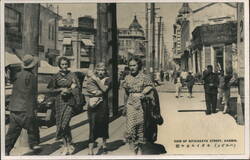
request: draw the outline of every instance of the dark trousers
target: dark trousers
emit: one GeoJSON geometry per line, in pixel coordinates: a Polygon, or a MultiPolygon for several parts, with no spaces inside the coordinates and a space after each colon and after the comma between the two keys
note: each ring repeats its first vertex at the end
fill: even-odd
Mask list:
{"type": "Polygon", "coordinates": [[[188,89],[188,91],[191,95],[192,93],[193,86],[192,85],[188,85],[187,87],[188,89]]]}
{"type": "Polygon", "coordinates": [[[23,128],[27,130],[28,134],[28,142],[30,146],[31,147],[39,144],[40,139],[39,134],[39,130],[36,118],[34,117],[36,116],[29,115],[25,112],[10,112],[10,121],[8,131],[6,135],[5,143],[5,147],[6,153],[7,155],[11,151],[15,144],[23,128]]]}
{"type": "Polygon", "coordinates": [[[214,94],[213,92],[213,94],[209,93],[205,93],[206,107],[207,108],[206,113],[212,113],[210,112],[214,113],[216,112],[217,100],[217,93],[214,94]]]}

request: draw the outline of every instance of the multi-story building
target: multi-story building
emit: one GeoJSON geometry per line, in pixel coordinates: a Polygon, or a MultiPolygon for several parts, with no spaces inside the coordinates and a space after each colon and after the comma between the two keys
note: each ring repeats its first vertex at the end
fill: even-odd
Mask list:
{"type": "Polygon", "coordinates": [[[88,16],[79,17],[78,20],[78,26],[74,26],[74,19],[72,19],[72,15],[71,13],[67,13],[67,18],[63,19],[60,23],[59,30],[59,39],[58,37],[59,42],[60,54],[61,56],[65,56],[70,59],[71,63],[71,68],[77,68],[75,69],[84,68],[88,68],[91,61],[91,58],[94,53],[94,44],[96,32],[96,30],[94,27],[94,20],[92,17],[88,16]]]}
{"type": "Polygon", "coordinates": [[[173,58],[176,63],[180,66],[181,66],[181,69],[185,69],[185,67],[183,65],[183,61],[181,61],[181,58],[183,51],[184,53],[185,41],[189,39],[189,30],[188,25],[189,27],[189,22],[188,20],[189,16],[192,11],[188,4],[189,3],[183,3],[183,5],[181,9],[180,9],[176,18],[176,22],[173,27],[174,27],[173,42],[173,58]]]}
{"type": "Polygon", "coordinates": [[[120,28],[119,31],[119,51],[119,55],[123,61],[124,62],[125,62],[132,56],[136,56],[145,57],[145,37],[144,32],[142,27],[138,21],[136,16],[134,16],[134,18],[132,22],[129,27],[130,28],[120,28]]]}
{"type": "MultiPolygon", "coordinates": [[[[38,48],[39,52],[39,58],[42,60],[48,61],[52,66],[53,64],[54,66],[56,57],[59,56],[58,45],[57,43],[58,21],[61,17],[49,7],[41,5],[40,4],[40,9],[39,32],[39,44],[38,48]]],[[[21,59],[25,53],[24,52],[22,41],[23,34],[23,30],[22,25],[27,22],[24,21],[24,4],[12,4],[8,3],[10,4],[5,4],[5,47],[7,52],[15,54],[21,59]]]]}
{"type": "Polygon", "coordinates": [[[201,72],[205,69],[208,64],[213,65],[215,70],[223,70],[227,72],[231,72],[234,65],[232,60],[235,58],[233,53],[232,48],[236,42],[236,34],[232,33],[236,31],[236,6],[231,3],[210,3],[200,8],[193,10],[189,7],[188,3],[184,3],[182,7],[179,12],[176,23],[181,26],[181,52],[175,53],[182,70],[192,71],[193,73],[201,72]]]}

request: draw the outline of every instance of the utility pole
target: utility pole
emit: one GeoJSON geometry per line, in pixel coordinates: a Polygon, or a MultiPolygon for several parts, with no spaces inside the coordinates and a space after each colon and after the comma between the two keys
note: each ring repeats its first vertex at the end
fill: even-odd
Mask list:
{"type": "Polygon", "coordinates": [[[108,104],[111,108],[112,112],[113,115],[117,115],[118,111],[118,65],[117,61],[118,57],[118,42],[117,35],[116,4],[114,3],[98,3],[97,6],[97,27],[96,52],[96,56],[93,58],[96,58],[96,63],[103,62],[107,65],[108,72],[110,76],[112,79],[112,88],[108,94],[108,104]]]}
{"type": "Polygon", "coordinates": [[[148,3],[146,3],[145,6],[145,18],[146,24],[145,28],[146,32],[146,38],[145,42],[146,50],[146,68],[147,74],[150,74],[150,58],[149,43],[149,33],[148,18],[148,3]]]}
{"type": "Polygon", "coordinates": [[[162,16],[159,17],[158,28],[158,37],[157,48],[158,46],[157,53],[158,53],[157,56],[157,70],[160,71],[160,59],[161,61],[160,57],[161,47],[160,49],[161,45],[160,41],[161,37],[161,29],[162,23],[161,25],[162,16]]]}
{"type": "Polygon", "coordinates": [[[164,51],[165,47],[164,42],[164,24],[162,21],[162,42],[161,40],[162,44],[161,47],[162,45],[161,52],[161,57],[160,55],[161,59],[161,64],[160,65],[161,69],[165,69],[165,55],[164,51]]]}
{"type": "Polygon", "coordinates": [[[155,70],[154,72],[155,64],[155,3],[151,3],[151,7],[149,8],[151,8],[150,12],[151,10],[150,14],[151,14],[150,18],[150,22],[151,36],[151,43],[152,45],[150,59],[151,60],[150,67],[150,71],[152,80],[154,80],[154,74],[155,70]]]}
{"type": "MultiPolygon", "coordinates": [[[[23,56],[27,54],[32,55],[38,57],[39,36],[39,31],[40,11],[40,4],[30,3],[29,3],[22,5],[24,6],[23,15],[23,29],[22,38],[23,56]]],[[[21,134],[19,137],[19,147],[28,147],[28,137],[27,132],[26,130],[22,130],[21,134]]],[[[37,74],[38,68],[35,68],[35,73],[37,79],[37,74]]],[[[37,85],[35,89],[34,87],[35,93],[37,96],[37,85]]],[[[39,136],[39,132],[37,127],[37,136],[39,136]]]]}

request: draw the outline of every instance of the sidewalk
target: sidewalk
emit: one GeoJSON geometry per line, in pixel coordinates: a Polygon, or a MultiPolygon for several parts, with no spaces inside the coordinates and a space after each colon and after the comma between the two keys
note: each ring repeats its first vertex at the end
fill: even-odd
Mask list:
{"type": "Polygon", "coordinates": [[[166,148],[168,155],[177,154],[239,154],[244,152],[244,126],[238,125],[233,117],[228,114],[222,114],[222,112],[218,112],[214,114],[210,115],[205,115],[206,106],[203,93],[194,93],[194,98],[187,98],[188,94],[184,93],[181,98],[175,98],[175,95],[171,93],[165,93],[160,92],[161,106],[161,113],[164,118],[164,124],[158,128],[158,138],[157,143],[163,144],[166,148]],[[208,143],[189,143],[190,142],[182,143],[178,143],[178,141],[184,141],[187,140],[209,140],[208,143]],[[223,143],[223,145],[230,144],[235,144],[235,147],[221,147],[223,143]],[[236,142],[230,143],[223,140],[236,140],[236,142]],[[220,140],[222,141],[217,143],[213,142],[209,142],[211,140],[220,140]],[[207,145],[206,147],[202,147],[203,144],[207,145]],[[218,149],[218,144],[220,146],[218,149]]]}
{"type": "MultiPolygon", "coordinates": [[[[196,92],[193,94],[194,98],[187,98],[188,94],[183,92],[181,98],[175,98],[175,94],[164,91],[163,87],[171,89],[175,86],[167,83],[157,88],[162,90],[159,92],[162,116],[164,119],[164,124],[158,127],[158,138],[156,143],[163,145],[167,151],[167,155],[180,154],[208,154],[212,153],[229,154],[237,154],[242,152],[244,147],[244,126],[238,125],[233,117],[228,114],[223,114],[220,112],[207,116],[205,113],[206,105],[205,107],[204,92],[196,92]],[[220,148],[219,151],[217,147],[208,148],[186,147],[178,148],[176,147],[177,143],[174,141],[183,140],[199,140],[202,139],[218,139],[223,140],[227,139],[236,140],[237,148],[220,148]]],[[[112,119],[109,125],[109,133],[108,146],[109,150],[108,155],[134,155],[129,149],[128,145],[123,143],[123,134],[124,136],[126,118],[119,116],[112,119]]],[[[88,152],[88,145],[89,127],[88,123],[87,112],[84,112],[72,118],[70,125],[72,129],[72,134],[74,145],[76,149],[73,155],[82,156],[86,156],[88,152]]],[[[56,126],[44,129],[43,127],[40,131],[42,151],[36,153],[32,152],[28,153],[23,151],[16,147],[11,154],[16,156],[21,155],[43,155],[60,156],[62,143],[59,141],[55,141],[55,134],[56,126]]],[[[94,151],[97,152],[98,148],[96,147],[94,151]]],[[[214,145],[216,143],[209,143],[210,145],[214,145]]],[[[202,143],[194,143],[197,145],[202,143]]]]}
{"type": "MultiPolygon", "coordinates": [[[[18,147],[14,147],[10,154],[11,156],[32,155],[60,155],[62,143],[61,141],[56,141],[55,139],[55,135],[56,127],[55,125],[49,128],[43,127],[40,128],[40,145],[42,148],[40,151],[36,152],[31,152],[28,148],[18,147]]],[[[78,141],[82,140],[86,140],[84,142],[86,145],[88,142],[88,137],[89,129],[87,111],[84,112],[75,116],[71,119],[70,124],[72,131],[73,143],[74,143],[76,148],[77,148],[75,155],[78,151],[79,152],[78,150],[82,150],[80,145],[83,145],[78,141]]],[[[122,106],[119,110],[119,114],[115,116],[110,118],[110,126],[115,121],[117,121],[117,119],[120,119],[122,106]]],[[[87,155],[87,151],[86,150],[86,154],[83,155],[87,155]]],[[[15,144],[18,145],[18,143],[15,144]]]]}
{"type": "MultiPolygon", "coordinates": [[[[165,81],[164,82],[160,82],[161,85],[156,87],[159,92],[170,93],[174,93],[176,92],[175,88],[175,84],[173,82],[165,81]]],[[[193,93],[204,93],[204,86],[201,84],[195,84],[193,87],[193,93]]],[[[235,87],[232,87],[231,89],[231,93],[237,93],[238,91],[239,90],[235,87]]],[[[182,87],[182,93],[188,93],[187,87],[182,87]]]]}

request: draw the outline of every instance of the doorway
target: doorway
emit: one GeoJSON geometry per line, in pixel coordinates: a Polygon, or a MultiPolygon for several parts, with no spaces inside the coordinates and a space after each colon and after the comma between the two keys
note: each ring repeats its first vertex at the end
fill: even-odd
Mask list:
{"type": "Polygon", "coordinates": [[[224,51],[224,48],[222,47],[214,47],[215,55],[215,63],[216,65],[214,69],[217,71],[221,71],[222,69],[224,72],[224,53],[223,55],[224,51]]]}

